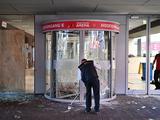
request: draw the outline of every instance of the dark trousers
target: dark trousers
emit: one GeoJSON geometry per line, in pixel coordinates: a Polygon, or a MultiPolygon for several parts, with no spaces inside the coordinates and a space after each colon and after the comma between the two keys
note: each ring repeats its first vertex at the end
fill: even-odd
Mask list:
{"type": "Polygon", "coordinates": [[[99,104],[100,98],[100,86],[98,78],[97,78],[90,80],[85,83],[86,91],[86,109],[89,110],[91,109],[92,101],[92,92],[91,91],[93,87],[93,91],[94,97],[95,105],[94,109],[97,110],[99,110],[99,106],[100,102],[99,104]]]}
{"type": "Polygon", "coordinates": [[[160,89],[160,81],[158,80],[160,76],[160,70],[155,70],[154,73],[154,77],[156,89],[160,89]]]}

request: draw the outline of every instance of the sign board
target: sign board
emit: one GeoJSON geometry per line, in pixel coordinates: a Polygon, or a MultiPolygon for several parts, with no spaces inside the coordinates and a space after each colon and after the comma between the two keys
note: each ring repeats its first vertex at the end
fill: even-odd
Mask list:
{"type": "Polygon", "coordinates": [[[120,28],[120,27],[119,23],[109,21],[97,20],[75,20],[71,21],[73,20],[67,20],[69,21],[64,21],[50,22],[43,24],[42,27],[43,32],[51,31],[64,30],[97,30],[110,31],[119,32],[120,28]]]}

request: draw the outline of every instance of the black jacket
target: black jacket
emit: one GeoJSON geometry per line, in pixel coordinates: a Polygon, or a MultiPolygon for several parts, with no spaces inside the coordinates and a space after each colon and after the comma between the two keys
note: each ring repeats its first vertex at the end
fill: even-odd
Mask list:
{"type": "Polygon", "coordinates": [[[87,61],[78,66],[79,70],[80,68],[81,74],[81,78],[84,83],[91,80],[96,80],[94,79],[99,77],[98,76],[96,69],[95,69],[93,61],[87,61]]]}

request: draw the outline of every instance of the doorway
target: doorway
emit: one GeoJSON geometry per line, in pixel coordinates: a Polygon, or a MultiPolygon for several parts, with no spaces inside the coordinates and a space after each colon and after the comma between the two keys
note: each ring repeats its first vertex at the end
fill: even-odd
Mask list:
{"type": "Polygon", "coordinates": [[[112,24],[108,23],[104,23],[104,21],[84,21],[73,21],[55,22],[47,23],[43,27],[45,35],[46,51],[46,97],[54,100],[65,101],[69,100],[74,99],[78,93],[78,100],[84,100],[85,96],[85,88],[82,82],[81,83],[78,67],[82,58],[85,58],[89,60],[93,60],[96,67],[98,65],[97,70],[100,82],[100,95],[101,99],[112,98],[115,94],[115,89],[114,85],[115,81],[115,47],[116,33],[114,30],[118,28],[112,24]],[[102,27],[112,27],[109,29],[99,29],[102,27]],[[67,24],[67,28],[63,28],[67,24]],[[97,27],[94,30],[93,27],[97,27]]]}
{"type": "Polygon", "coordinates": [[[160,92],[159,90],[155,90],[155,86],[152,81],[154,80],[154,70],[156,69],[152,69],[152,66],[153,60],[156,54],[159,53],[160,47],[160,39],[159,41],[160,35],[160,17],[154,16],[129,16],[128,20],[129,24],[128,41],[128,81],[126,89],[128,95],[129,94],[159,94],[160,92]]]}

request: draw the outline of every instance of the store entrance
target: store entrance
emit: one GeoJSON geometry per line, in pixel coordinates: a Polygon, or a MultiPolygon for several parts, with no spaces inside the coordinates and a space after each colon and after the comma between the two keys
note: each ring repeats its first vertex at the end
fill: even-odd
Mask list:
{"type": "Polygon", "coordinates": [[[73,99],[78,95],[77,99],[82,101],[85,97],[85,89],[84,85],[80,79],[81,79],[79,72],[78,67],[82,58],[85,58],[89,60],[94,60],[94,65],[96,66],[100,82],[100,93],[101,99],[105,99],[110,98],[115,95],[114,91],[115,71],[115,33],[110,31],[98,30],[72,30],[68,29],[70,30],[61,30],[51,31],[45,32],[46,44],[46,96],[54,100],[66,101],[72,99],[73,99]]]}

